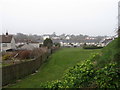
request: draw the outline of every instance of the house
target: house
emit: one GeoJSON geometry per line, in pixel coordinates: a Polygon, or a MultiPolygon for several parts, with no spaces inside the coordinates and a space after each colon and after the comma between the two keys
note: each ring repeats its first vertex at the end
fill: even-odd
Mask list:
{"type": "Polygon", "coordinates": [[[20,39],[16,40],[17,44],[16,42],[17,49],[28,50],[33,50],[35,48],[39,48],[41,43],[37,40],[35,41],[30,40],[26,39],[23,40],[20,39]]]}
{"type": "Polygon", "coordinates": [[[101,45],[102,46],[106,46],[113,40],[115,39],[111,37],[107,37],[109,38],[106,38],[102,40],[99,42],[101,45]]]}
{"type": "Polygon", "coordinates": [[[28,42],[27,44],[25,44],[18,48],[21,50],[32,50],[36,48],[34,46],[29,44],[28,42]]]}
{"type": "Polygon", "coordinates": [[[35,42],[32,41],[28,42],[24,43],[26,44],[20,44],[18,47],[18,49],[25,50],[32,50],[36,48],[39,48],[40,47],[40,43],[39,42],[35,42]]]}
{"type": "Polygon", "coordinates": [[[70,38],[70,36],[66,36],[66,39],[69,40],[70,38]]]}
{"type": "Polygon", "coordinates": [[[28,44],[34,46],[34,48],[39,48],[40,47],[40,43],[35,41],[32,41],[28,44]]]}
{"type": "Polygon", "coordinates": [[[8,33],[5,34],[7,35],[0,35],[0,47],[1,45],[0,50],[1,51],[14,50],[16,49],[15,40],[13,36],[14,35],[8,35],[8,33]]]}

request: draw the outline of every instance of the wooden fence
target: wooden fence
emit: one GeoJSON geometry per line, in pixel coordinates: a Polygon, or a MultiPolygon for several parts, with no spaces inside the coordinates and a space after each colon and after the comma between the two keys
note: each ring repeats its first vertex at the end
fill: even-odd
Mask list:
{"type": "Polygon", "coordinates": [[[0,68],[1,70],[2,68],[2,86],[6,85],[10,83],[11,83],[16,80],[24,77],[35,72],[38,68],[39,69],[42,64],[46,59],[47,61],[47,59],[51,53],[51,51],[48,52],[39,57],[34,60],[29,61],[17,64],[4,67],[0,68]]]}

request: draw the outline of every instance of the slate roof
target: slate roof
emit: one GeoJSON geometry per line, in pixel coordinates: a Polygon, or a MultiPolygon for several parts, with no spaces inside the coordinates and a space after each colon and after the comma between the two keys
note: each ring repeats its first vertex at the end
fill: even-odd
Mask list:
{"type": "Polygon", "coordinates": [[[13,35],[0,35],[0,43],[11,43],[11,42],[13,35]]]}

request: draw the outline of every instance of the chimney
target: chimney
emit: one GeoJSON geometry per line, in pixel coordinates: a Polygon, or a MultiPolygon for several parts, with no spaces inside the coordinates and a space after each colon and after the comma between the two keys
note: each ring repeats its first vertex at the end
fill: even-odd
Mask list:
{"type": "Polygon", "coordinates": [[[6,32],[6,35],[8,35],[8,32],[6,32]]]}

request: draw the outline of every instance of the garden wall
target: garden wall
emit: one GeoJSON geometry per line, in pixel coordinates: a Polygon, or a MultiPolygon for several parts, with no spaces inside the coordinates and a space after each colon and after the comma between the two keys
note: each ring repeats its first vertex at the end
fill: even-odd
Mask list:
{"type": "Polygon", "coordinates": [[[47,59],[51,53],[51,51],[48,52],[39,57],[34,60],[29,61],[17,64],[4,67],[0,68],[1,70],[2,68],[2,84],[3,86],[8,84],[11,83],[16,80],[24,77],[35,72],[38,68],[39,69],[42,64],[46,59],[47,61],[47,59]]]}

